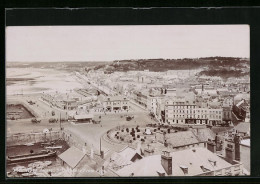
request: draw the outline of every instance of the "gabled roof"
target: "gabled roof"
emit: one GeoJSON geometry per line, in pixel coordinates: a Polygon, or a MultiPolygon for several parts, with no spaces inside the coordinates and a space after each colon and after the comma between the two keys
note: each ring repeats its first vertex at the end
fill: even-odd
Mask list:
{"type": "MultiPolygon", "coordinates": [[[[172,159],[172,176],[193,176],[201,174],[204,172],[201,167],[202,166],[210,171],[217,170],[231,166],[231,164],[227,162],[223,159],[219,157],[215,154],[205,148],[197,148],[193,149],[190,149],[173,152],[171,153],[172,159]],[[185,175],[181,167],[188,168],[188,173],[185,175]],[[216,161],[216,165],[215,167],[211,161],[216,161]]],[[[134,176],[159,176],[158,172],[164,172],[167,177],[167,174],[161,164],[161,155],[152,155],[144,158],[136,162],[117,171],[120,176],[130,176],[133,172],[134,176]]]]}
{"type": "Polygon", "coordinates": [[[115,162],[113,163],[116,164],[118,166],[123,166],[128,165],[134,163],[130,160],[132,160],[136,154],[140,157],[142,158],[142,156],[137,152],[139,151],[135,149],[127,146],[128,147],[126,147],[122,150],[118,152],[113,153],[111,156],[111,160],[115,162]]]}
{"type": "Polygon", "coordinates": [[[81,161],[85,154],[80,150],[74,147],[72,147],[66,150],[66,151],[59,155],[57,156],[61,159],[68,164],[71,168],[75,168],[79,163],[81,161]]]}

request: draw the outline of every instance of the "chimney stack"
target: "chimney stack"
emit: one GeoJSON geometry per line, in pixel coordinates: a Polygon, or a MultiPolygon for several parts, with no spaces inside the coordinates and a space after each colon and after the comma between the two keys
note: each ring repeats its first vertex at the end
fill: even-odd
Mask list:
{"type": "Polygon", "coordinates": [[[226,161],[232,164],[234,159],[235,159],[235,152],[233,146],[234,145],[228,144],[226,148],[225,147],[226,155],[226,161]]]}
{"type": "Polygon", "coordinates": [[[212,152],[215,153],[216,153],[216,145],[214,141],[213,143],[210,139],[207,143],[207,149],[212,152]]]}
{"type": "Polygon", "coordinates": [[[161,156],[161,162],[162,166],[165,170],[168,175],[172,175],[172,156],[171,156],[169,151],[163,151],[162,155],[161,156]]]}
{"type": "Polygon", "coordinates": [[[240,161],[240,135],[238,134],[236,134],[234,138],[235,148],[235,160],[240,161]]]}

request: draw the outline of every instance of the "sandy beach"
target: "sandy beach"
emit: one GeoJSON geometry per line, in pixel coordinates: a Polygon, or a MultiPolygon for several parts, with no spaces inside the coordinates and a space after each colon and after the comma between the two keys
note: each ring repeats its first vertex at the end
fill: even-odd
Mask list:
{"type": "Polygon", "coordinates": [[[77,88],[81,88],[82,86],[81,84],[74,79],[74,77],[70,77],[74,74],[59,70],[51,69],[26,68],[7,68],[6,71],[6,77],[7,81],[6,86],[6,94],[7,96],[20,94],[32,94],[46,92],[54,92],[52,91],[64,92],[77,88]]]}

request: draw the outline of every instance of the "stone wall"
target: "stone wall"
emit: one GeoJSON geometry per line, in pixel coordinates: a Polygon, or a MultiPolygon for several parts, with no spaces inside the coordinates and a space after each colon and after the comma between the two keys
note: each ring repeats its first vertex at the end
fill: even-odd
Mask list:
{"type": "Polygon", "coordinates": [[[48,141],[56,140],[60,138],[60,132],[58,131],[51,131],[48,133],[44,133],[40,132],[34,133],[16,134],[9,136],[6,137],[6,145],[8,146],[21,145],[29,143],[34,143],[48,141]]]}
{"type": "MultiPolygon", "coordinates": [[[[90,146],[81,139],[73,135],[71,132],[67,131],[63,131],[61,134],[61,136],[67,143],[71,148],[73,146],[81,150],[82,150],[86,155],[87,151],[88,150],[92,149],[90,147],[90,146]]],[[[91,151],[88,151],[89,152],[91,151]]]]}
{"type": "Polygon", "coordinates": [[[7,102],[8,106],[10,104],[16,105],[20,104],[24,106],[28,111],[30,111],[31,114],[36,117],[40,117],[40,113],[39,115],[32,107],[29,106],[31,105],[29,105],[23,101],[13,100],[8,100],[8,104],[7,102]]]}

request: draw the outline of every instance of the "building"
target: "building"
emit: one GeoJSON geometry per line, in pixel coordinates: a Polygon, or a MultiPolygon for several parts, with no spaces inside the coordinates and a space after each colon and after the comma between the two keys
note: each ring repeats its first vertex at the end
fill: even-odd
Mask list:
{"type": "Polygon", "coordinates": [[[92,123],[93,117],[94,117],[93,114],[75,114],[73,118],[76,122],[77,123],[92,123]]]}
{"type": "Polygon", "coordinates": [[[223,108],[223,121],[229,124],[233,121],[231,121],[232,119],[232,107],[230,106],[226,106],[224,107],[223,108]]]}
{"type": "Polygon", "coordinates": [[[202,108],[197,106],[194,101],[187,100],[184,98],[178,98],[178,97],[172,100],[167,100],[165,104],[165,123],[172,124],[194,124],[198,125],[205,124],[216,126],[215,125],[222,123],[222,108],[210,108],[206,107],[202,108]]]}
{"type": "Polygon", "coordinates": [[[107,163],[108,167],[114,170],[116,170],[120,169],[137,161],[143,158],[143,155],[142,157],[140,149],[136,149],[126,146],[128,147],[126,147],[118,152],[114,152],[111,156],[109,160],[109,163],[107,163]]]}
{"type": "Polygon", "coordinates": [[[209,113],[208,118],[209,123],[207,124],[212,125],[214,126],[218,124],[222,124],[223,114],[223,110],[222,108],[216,109],[210,109],[212,108],[208,109],[208,115],[209,113]]]}
{"type": "Polygon", "coordinates": [[[232,111],[233,109],[233,114],[234,114],[237,120],[237,122],[245,121],[246,119],[250,119],[250,106],[249,101],[242,99],[244,100],[242,100],[235,105],[234,104],[232,111]]]}
{"type": "Polygon", "coordinates": [[[232,96],[227,96],[223,98],[223,102],[222,106],[228,107],[232,107],[234,104],[234,97],[232,96]]]}
{"type": "Polygon", "coordinates": [[[167,145],[168,147],[173,149],[174,150],[180,150],[189,148],[194,147],[204,147],[205,145],[204,146],[205,141],[199,141],[196,135],[191,131],[182,131],[180,132],[173,133],[167,134],[165,134],[161,132],[156,132],[156,140],[161,143],[167,143],[167,145]]]}
{"type": "Polygon", "coordinates": [[[232,176],[241,175],[243,171],[242,170],[243,168],[241,162],[234,161],[230,163],[223,158],[219,156],[205,148],[198,147],[174,152],[165,151],[160,155],[156,155],[148,156],[136,162],[115,172],[120,176],[127,176],[125,177],[134,176],[138,176],[142,177],[149,176],[232,176]]]}
{"type": "Polygon", "coordinates": [[[181,124],[190,123],[189,119],[194,119],[195,117],[195,110],[196,106],[195,104],[185,100],[184,98],[177,98],[173,100],[167,100],[165,104],[165,122],[169,124],[181,124]]]}
{"type": "Polygon", "coordinates": [[[104,109],[108,111],[125,110],[129,110],[130,106],[129,101],[126,97],[122,96],[110,96],[106,97],[103,101],[103,105],[104,109]]]}
{"type": "Polygon", "coordinates": [[[147,108],[148,104],[148,94],[145,94],[139,91],[134,91],[133,93],[133,97],[134,101],[146,108],[147,108]]]}
{"type": "Polygon", "coordinates": [[[70,93],[63,94],[59,93],[50,94],[44,93],[41,95],[41,99],[45,102],[46,102],[52,106],[55,107],[65,110],[74,110],[81,104],[85,102],[83,101],[91,97],[89,97],[85,98],[85,97],[77,93],[70,92],[70,93]]]}
{"type": "Polygon", "coordinates": [[[59,155],[57,160],[62,166],[73,174],[77,168],[76,168],[80,162],[85,156],[85,154],[80,150],[75,147],[70,147],[70,148],[66,150],[66,151],[59,155]]]}

